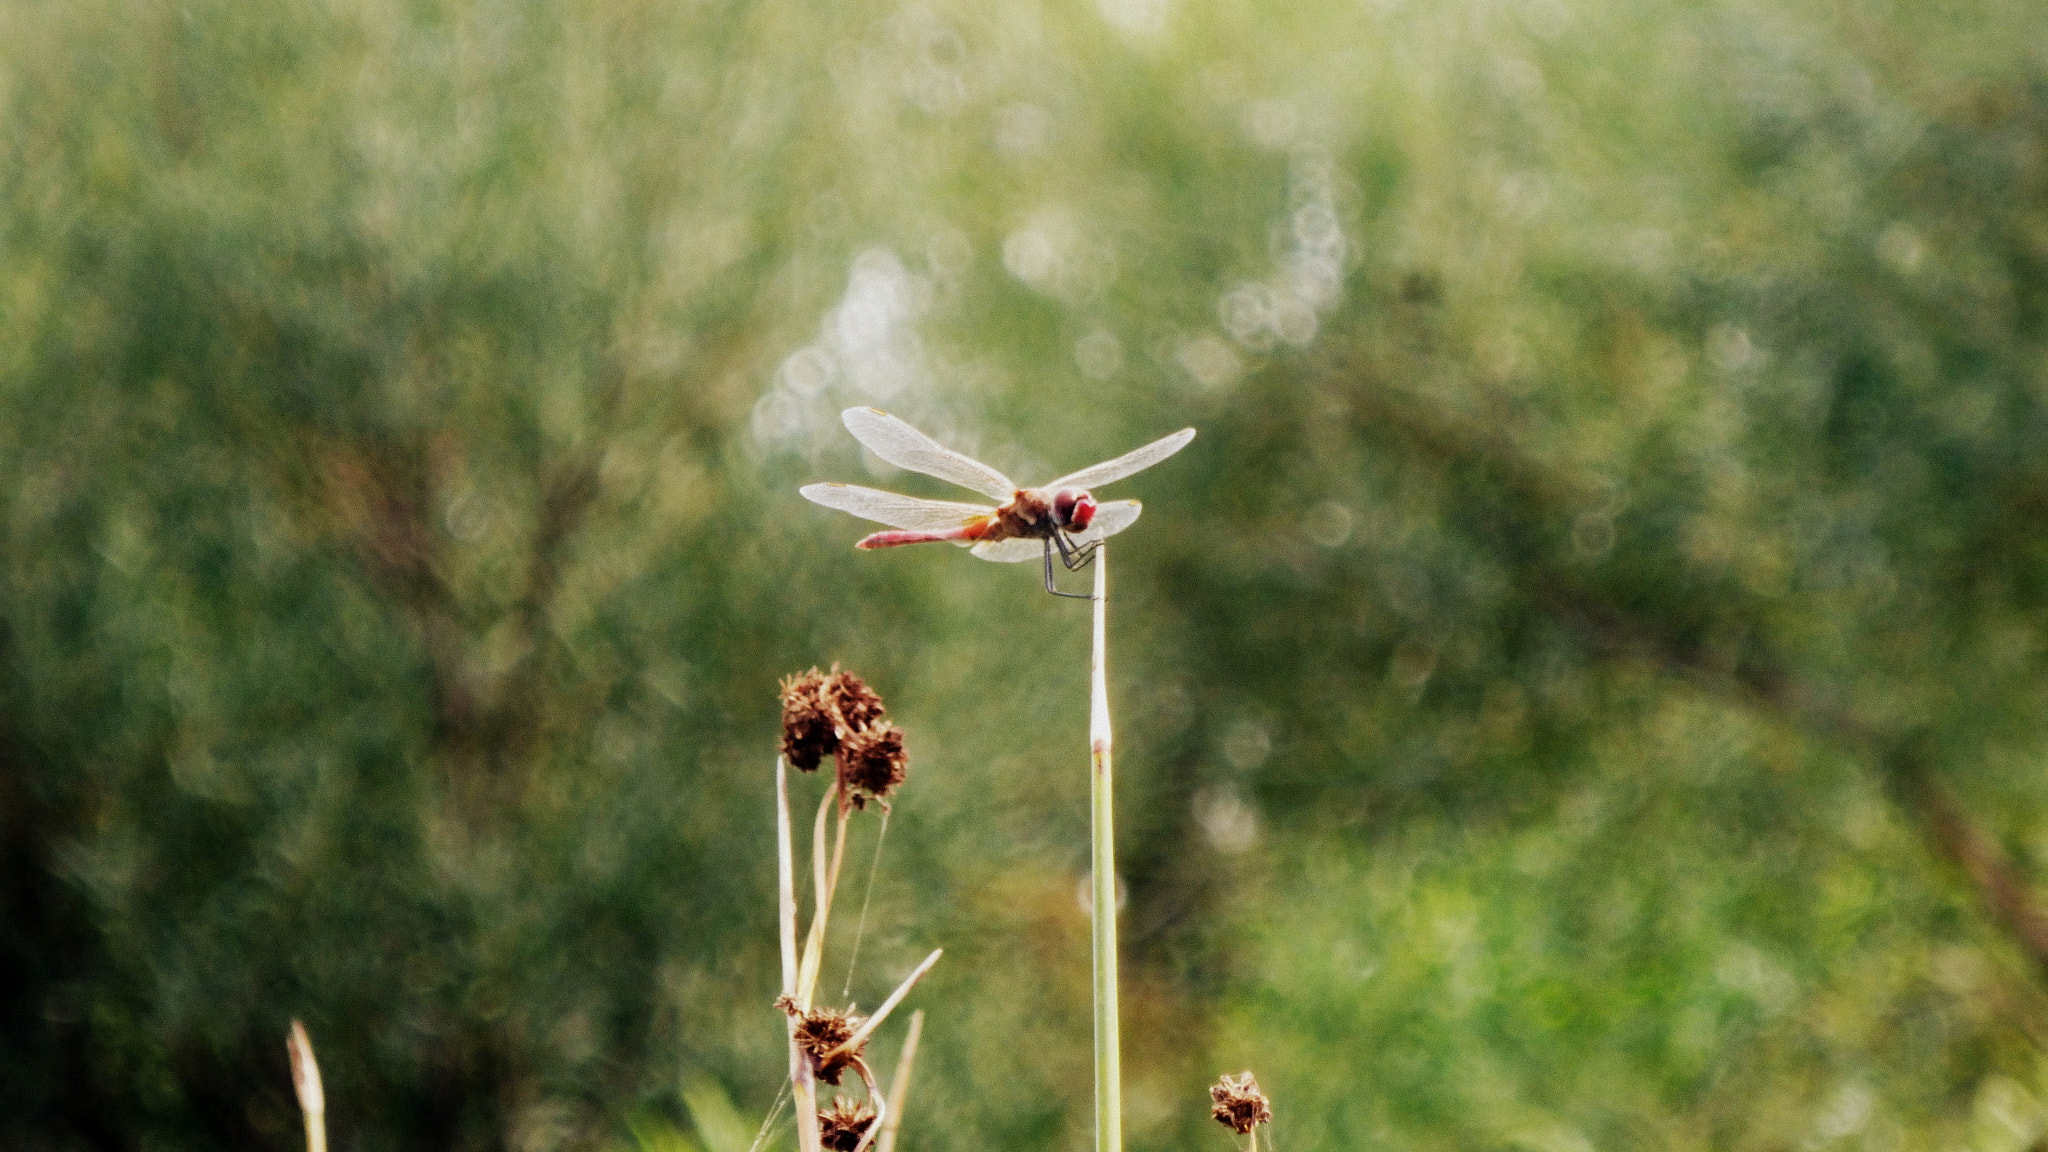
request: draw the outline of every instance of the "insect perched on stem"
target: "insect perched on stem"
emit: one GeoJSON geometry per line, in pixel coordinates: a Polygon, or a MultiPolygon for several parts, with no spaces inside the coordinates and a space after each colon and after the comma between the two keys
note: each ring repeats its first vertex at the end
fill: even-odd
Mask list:
{"type": "Polygon", "coordinates": [[[943,446],[896,417],[873,408],[849,408],[841,416],[847,427],[864,446],[888,463],[968,488],[1000,503],[992,506],[924,499],[839,483],[811,484],[799,490],[805,499],[898,529],[867,535],[855,547],[874,549],[929,542],[949,542],[971,548],[976,558],[999,562],[1019,562],[1043,556],[1045,589],[1056,596],[1087,599],[1091,596],[1058,591],[1053,579],[1054,552],[1070,572],[1085,567],[1102,541],[1136,522],[1142,507],[1136,500],[1097,502],[1090,489],[1124,478],[1172,456],[1196,436],[1189,427],[1118,457],[1031,488],[1021,488],[997,470],[943,446]]]}

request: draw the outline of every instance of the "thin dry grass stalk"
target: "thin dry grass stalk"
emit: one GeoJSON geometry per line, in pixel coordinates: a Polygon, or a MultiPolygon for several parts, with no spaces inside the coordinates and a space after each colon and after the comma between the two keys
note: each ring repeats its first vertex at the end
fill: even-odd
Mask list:
{"type": "Polygon", "coordinates": [[[799,966],[795,940],[797,910],[794,892],[794,872],[792,840],[788,804],[786,761],[778,758],[777,769],[778,902],[778,920],[782,969],[782,995],[794,1000],[797,990],[799,966]]]}
{"type": "Polygon", "coordinates": [[[302,1023],[296,1019],[291,1022],[287,1043],[295,1092],[303,1114],[308,1152],[326,1152],[326,1132],[324,1120],[324,1094],[321,1077],[310,1039],[302,1023]]]}
{"type": "MultiPolygon", "coordinates": [[[[798,1003],[800,963],[796,943],[796,899],[794,889],[794,859],[788,801],[786,760],[778,756],[776,774],[777,796],[778,916],[783,979],[782,1000],[793,1007],[798,1003]]],[[[821,1138],[811,1063],[796,1041],[798,1017],[792,1013],[788,1019],[790,1050],[790,1072],[800,1152],[821,1152],[821,1138]]]]}
{"type": "Polygon", "coordinates": [[[913,1012],[901,1054],[887,1094],[888,1114],[882,1125],[876,1152],[893,1152],[904,1112],[905,1101],[923,1026],[924,1014],[921,1009],[913,1012]]]}
{"type": "Polygon", "coordinates": [[[858,1026],[851,1037],[840,1046],[844,1049],[859,1050],[873,1033],[887,1018],[943,954],[943,949],[934,949],[897,987],[872,1016],[858,1026]]]}
{"type": "Polygon", "coordinates": [[[814,821],[811,854],[813,894],[813,914],[801,954],[795,1000],[801,1010],[809,1009],[822,959],[822,945],[833,892],[836,888],[835,878],[828,875],[829,868],[825,845],[825,828],[833,797],[828,793],[821,801],[814,821]]]}
{"type": "Polygon", "coordinates": [[[904,780],[907,765],[900,729],[887,722],[882,700],[858,678],[835,665],[829,676],[814,669],[782,681],[783,735],[776,773],[779,937],[783,986],[775,1004],[786,1014],[800,1152],[863,1152],[891,1125],[892,1113],[863,1057],[866,1042],[943,953],[935,949],[898,987],[874,1014],[868,1018],[814,1005],[829,921],[843,864],[851,814],[872,800],[887,809],[887,796],[904,780]],[[811,864],[814,910],[802,947],[798,948],[793,829],[789,808],[788,767],[814,771],[826,755],[835,756],[838,766],[833,785],[820,800],[812,827],[811,864]],[[868,1094],[865,1105],[838,1096],[829,1110],[818,1109],[817,1083],[837,1084],[849,1067],[859,1075],[868,1094]],[[827,816],[836,809],[837,827],[827,852],[827,816]]]}

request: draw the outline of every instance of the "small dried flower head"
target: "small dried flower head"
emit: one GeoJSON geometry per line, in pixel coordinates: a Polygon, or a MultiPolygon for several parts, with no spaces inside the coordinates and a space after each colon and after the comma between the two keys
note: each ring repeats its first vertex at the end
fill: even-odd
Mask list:
{"type": "Polygon", "coordinates": [[[835,754],[843,741],[884,724],[885,709],[881,698],[854,673],[842,671],[835,663],[830,673],[821,673],[815,668],[784,679],[780,685],[783,727],[781,749],[788,764],[803,772],[815,771],[826,757],[835,754]]]}
{"type": "Polygon", "coordinates": [[[824,758],[835,751],[837,741],[835,719],[823,693],[828,679],[814,667],[808,671],[786,678],[781,682],[782,726],[781,752],[790,765],[801,771],[814,771],[824,758]]]}
{"type": "Polygon", "coordinates": [[[1241,1135],[1249,1133],[1255,1124],[1271,1122],[1272,1118],[1269,1100],[1258,1088],[1250,1070],[1235,1078],[1225,1074],[1209,1091],[1214,1103],[1212,1114],[1216,1120],[1241,1135]]]}
{"type": "Polygon", "coordinates": [[[859,730],[879,721],[885,716],[885,709],[881,698],[855,674],[839,670],[835,663],[832,673],[825,681],[822,694],[827,706],[832,709],[843,732],[859,730]]]}
{"type": "Polygon", "coordinates": [[[827,1084],[837,1085],[842,1072],[861,1056],[864,1047],[842,1050],[841,1046],[851,1039],[864,1018],[824,1008],[816,1008],[799,1018],[795,1032],[795,1042],[811,1062],[817,1078],[827,1084]]]}
{"type": "Polygon", "coordinates": [[[867,1103],[854,1101],[842,1095],[836,1096],[832,1108],[819,1110],[820,1135],[822,1147],[837,1152],[854,1152],[876,1119],[876,1113],[867,1103]]]}
{"type": "Polygon", "coordinates": [[[837,779],[843,795],[857,808],[862,808],[868,798],[886,804],[887,797],[906,778],[907,756],[904,749],[902,730],[884,720],[845,735],[839,742],[837,753],[837,779]]]}

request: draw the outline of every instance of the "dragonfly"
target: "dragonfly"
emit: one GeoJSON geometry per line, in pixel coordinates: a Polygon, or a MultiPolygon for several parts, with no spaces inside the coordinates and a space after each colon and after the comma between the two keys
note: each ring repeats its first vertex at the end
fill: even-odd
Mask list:
{"type": "Polygon", "coordinates": [[[853,407],[841,413],[846,427],[871,453],[891,464],[969,489],[998,503],[991,505],[924,499],[847,484],[822,483],[803,486],[799,494],[816,503],[891,527],[859,540],[855,547],[868,550],[931,542],[948,542],[969,548],[978,559],[1019,563],[1043,556],[1045,589],[1056,596],[1089,600],[1091,596],[1060,591],[1054,583],[1054,553],[1069,572],[1085,568],[1105,539],[1137,521],[1142,507],[1137,500],[1098,502],[1090,490],[1131,475],[1171,457],[1195,437],[1195,428],[1186,428],[1130,452],[1032,488],[1022,488],[994,468],[945,447],[894,415],[870,407],[853,407]]]}

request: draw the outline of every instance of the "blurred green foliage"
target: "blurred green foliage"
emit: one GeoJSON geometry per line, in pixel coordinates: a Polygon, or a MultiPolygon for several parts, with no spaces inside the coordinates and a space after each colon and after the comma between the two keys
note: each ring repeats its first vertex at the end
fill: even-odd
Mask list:
{"type": "Polygon", "coordinates": [[[289,1148],[299,1141],[281,1041],[295,1015],[319,1045],[337,1149],[735,1148],[781,1082],[769,803],[777,677],[835,659],[867,676],[910,732],[914,773],[893,814],[850,998],[871,1005],[932,945],[948,956],[916,995],[930,1015],[906,1148],[1074,1148],[1088,1124],[1084,613],[1035,591],[1036,573],[944,552],[852,553],[861,526],[798,500],[798,483],[834,478],[951,496],[861,457],[835,413],[871,402],[1032,481],[1196,423],[1191,449],[1121,488],[1150,511],[1114,548],[1113,644],[1126,829],[1126,1124],[1132,1148],[1223,1147],[1203,1086],[1248,1065],[1275,1099],[1279,1148],[2035,1148],[2048,1132],[2048,937],[2033,889],[2048,852],[2048,7],[2010,0],[1942,4],[1617,0],[735,4],[598,0],[559,11],[503,0],[23,0],[0,16],[0,1134],[10,1148],[289,1148]]]}

